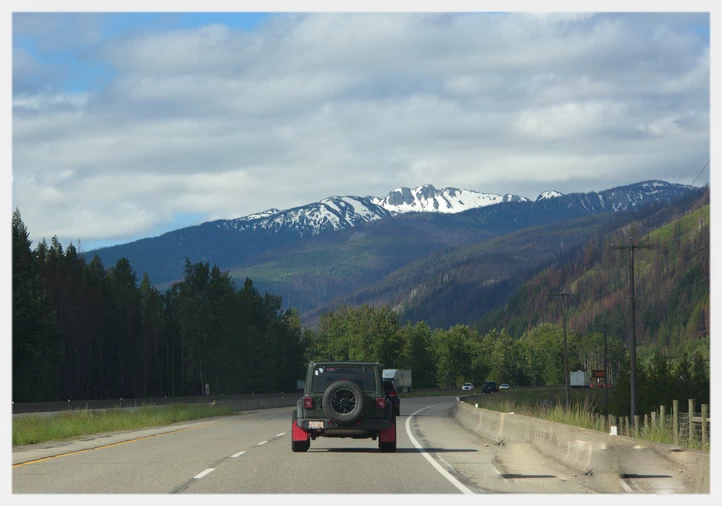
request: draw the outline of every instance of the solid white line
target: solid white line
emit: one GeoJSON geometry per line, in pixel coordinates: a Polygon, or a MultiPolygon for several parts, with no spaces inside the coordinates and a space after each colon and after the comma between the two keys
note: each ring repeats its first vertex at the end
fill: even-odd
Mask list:
{"type": "Polygon", "coordinates": [[[285,432],[283,433],[277,434],[276,437],[280,437],[286,434],[285,432]]]}
{"type": "Polygon", "coordinates": [[[230,457],[232,458],[236,458],[246,453],[246,451],[242,451],[240,452],[235,454],[230,457]]]}
{"type": "Polygon", "coordinates": [[[407,434],[414,445],[418,450],[432,465],[435,469],[459,490],[463,493],[469,495],[473,495],[473,492],[455,478],[432,458],[423,448],[414,437],[411,431],[410,426],[411,419],[416,415],[422,411],[448,403],[443,403],[426,407],[419,410],[412,414],[407,418],[405,426],[407,434]]]}
{"type": "Polygon", "coordinates": [[[199,479],[205,476],[215,470],[214,468],[210,468],[208,469],[207,469],[195,476],[194,475],[194,479],[199,479]]]}
{"type": "Polygon", "coordinates": [[[260,442],[256,445],[259,446],[266,444],[269,441],[263,441],[261,442],[260,442]]]}

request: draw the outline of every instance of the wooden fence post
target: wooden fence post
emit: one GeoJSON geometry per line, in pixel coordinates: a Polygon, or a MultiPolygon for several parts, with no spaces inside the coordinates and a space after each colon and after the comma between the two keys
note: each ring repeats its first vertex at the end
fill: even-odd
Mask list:
{"type": "Polygon", "coordinates": [[[635,414],[634,417],[634,437],[639,437],[639,415],[635,414]]]}
{"type": "Polygon", "coordinates": [[[609,431],[611,434],[611,427],[616,425],[615,420],[615,416],[611,414],[608,414],[609,431]]]}
{"type": "Polygon", "coordinates": [[[707,441],[707,426],[708,408],[708,404],[701,404],[701,413],[702,421],[701,419],[702,427],[702,444],[705,444],[707,441]]]}
{"type": "Polygon", "coordinates": [[[666,406],[662,405],[660,407],[660,423],[659,425],[662,432],[666,431],[666,406]]]}
{"type": "Polygon", "coordinates": [[[625,434],[626,436],[630,436],[630,421],[629,416],[625,416],[624,419],[625,430],[625,434]]]}
{"type": "Polygon", "coordinates": [[[644,430],[645,434],[649,432],[650,427],[649,426],[649,414],[644,414],[644,430]]]}
{"type": "Polygon", "coordinates": [[[675,445],[679,445],[679,404],[678,400],[673,400],[672,410],[673,412],[672,416],[673,430],[673,441],[675,445]]]}
{"type": "Polygon", "coordinates": [[[656,410],[651,413],[651,427],[652,429],[656,429],[657,427],[657,414],[656,410]]]}
{"type": "Polygon", "coordinates": [[[688,435],[689,439],[688,441],[688,445],[691,445],[694,440],[694,434],[695,436],[694,428],[694,424],[693,420],[695,408],[695,399],[688,399],[688,416],[689,420],[688,435]]]}

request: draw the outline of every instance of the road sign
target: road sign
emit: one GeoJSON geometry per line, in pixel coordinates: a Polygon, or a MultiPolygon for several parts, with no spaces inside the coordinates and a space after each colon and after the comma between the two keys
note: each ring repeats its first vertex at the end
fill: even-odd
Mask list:
{"type": "Polygon", "coordinates": [[[594,378],[605,378],[606,376],[606,374],[604,370],[592,370],[591,372],[592,374],[590,375],[594,378]]]}

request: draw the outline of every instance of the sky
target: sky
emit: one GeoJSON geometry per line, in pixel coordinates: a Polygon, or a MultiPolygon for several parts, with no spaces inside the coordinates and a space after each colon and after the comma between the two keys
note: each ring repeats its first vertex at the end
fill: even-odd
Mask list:
{"type": "Polygon", "coordinates": [[[57,235],[63,244],[80,242],[82,250],[120,243],[219,218],[236,218],[271,208],[286,209],[338,195],[383,196],[396,187],[426,184],[535,198],[541,191],[588,192],[653,179],[699,186],[708,183],[711,169],[701,170],[710,159],[710,15],[704,12],[532,13],[520,12],[332,13],[284,12],[210,13],[124,13],[16,12],[12,14],[12,208],[18,208],[34,242],[57,235]]]}

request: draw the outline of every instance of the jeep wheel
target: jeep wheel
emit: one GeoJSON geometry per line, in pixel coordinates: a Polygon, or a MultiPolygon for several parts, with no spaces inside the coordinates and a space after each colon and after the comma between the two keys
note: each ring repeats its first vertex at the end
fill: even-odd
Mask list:
{"type": "Polygon", "coordinates": [[[361,389],[356,383],[346,380],[340,380],[331,384],[324,393],[322,400],[324,413],[328,416],[329,419],[340,425],[347,425],[355,423],[361,416],[363,412],[364,395],[361,389]]]}

